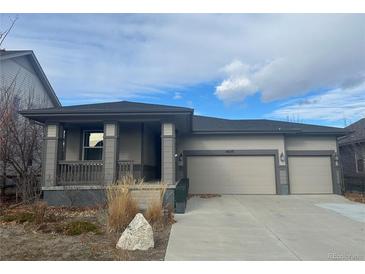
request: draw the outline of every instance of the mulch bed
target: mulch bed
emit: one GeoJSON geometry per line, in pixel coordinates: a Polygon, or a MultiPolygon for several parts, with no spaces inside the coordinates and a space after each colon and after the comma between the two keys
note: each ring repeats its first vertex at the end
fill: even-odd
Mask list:
{"type": "Polygon", "coordinates": [[[352,201],[361,203],[365,203],[365,195],[364,193],[350,192],[346,192],[344,195],[346,198],[352,201]]]}
{"type": "Polygon", "coordinates": [[[164,260],[166,250],[170,232],[171,225],[154,227],[155,248],[145,251],[124,251],[115,248],[116,243],[121,234],[112,233],[106,232],[106,213],[104,209],[96,208],[67,208],[47,207],[43,224],[35,224],[33,217],[33,207],[29,205],[23,205],[9,210],[2,208],[2,212],[0,212],[0,260],[133,260],[137,261],[144,260],[164,260]],[[85,223],[91,225],[92,231],[73,236],[69,236],[66,229],[70,223],[85,223]]]}

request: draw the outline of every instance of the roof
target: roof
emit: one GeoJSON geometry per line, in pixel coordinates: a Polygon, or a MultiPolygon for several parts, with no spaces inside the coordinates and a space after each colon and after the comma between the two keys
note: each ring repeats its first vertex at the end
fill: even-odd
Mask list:
{"type": "Polygon", "coordinates": [[[193,109],[182,107],[153,104],[133,102],[127,101],[120,101],[118,102],[113,102],[90,104],[67,106],[52,108],[36,109],[21,111],[21,115],[22,114],[27,117],[32,116],[47,116],[51,115],[76,114],[86,114],[84,115],[93,114],[120,114],[127,113],[127,114],[140,113],[192,113],[193,109]]]}
{"type": "Polygon", "coordinates": [[[192,130],[194,134],[215,133],[261,133],[282,134],[286,133],[297,134],[326,134],[342,136],[348,132],[341,128],[313,125],[287,122],[270,120],[233,120],[203,116],[193,115],[193,109],[189,108],[174,106],[163,105],[124,101],[114,102],[81,105],[67,106],[52,108],[26,110],[19,112],[24,116],[41,122],[45,122],[49,119],[57,120],[57,117],[67,117],[71,119],[78,117],[86,117],[103,115],[112,116],[140,114],[167,114],[165,115],[186,114],[191,115],[192,119],[192,130]]]}
{"type": "Polygon", "coordinates": [[[341,128],[304,124],[262,119],[254,120],[234,120],[210,117],[193,115],[193,133],[240,133],[238,132],[246,133],[293,133],[316,134],[324,134],[345,135],[346,131],[341,128]]]}
{"type": "Polygon", "coordinates": [[[365,118],[363,118],[345,128],[346,130],[350,131],[350,133],[344,137],[342,137],[339,141],[339,145],[342,145],[352,143],[361,142],[365,142],[365,118]]]}
{"type": "Polygon", "coordinates": [[[48,95],[50,98],[53,104],[57,106],[61,106],[61,104],[51,85],[36,57],[33,51],[31,50],[0,50],[0,60],[4,60],[23,56],[27,56],[32,64],[40,80],[44,86],[48,95]]]}

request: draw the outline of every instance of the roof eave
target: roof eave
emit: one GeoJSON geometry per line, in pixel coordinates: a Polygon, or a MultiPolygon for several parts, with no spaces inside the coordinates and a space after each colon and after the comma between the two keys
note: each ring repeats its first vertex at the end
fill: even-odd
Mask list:
{"type": "Polygon", "coordinates": [[[31,110],[18,111],[23,116],[32,120],[43,122],[43,123],[49,120],[55,121],[56,120],[65,118],[72,119],[73,117],[78,119],[82,118],[105,117],[109,117],[111,116],[116,118],[121,117],[134,116],[151,115],[155,116],[164,115],[191,115],[192,112],[188,111],[168,111],[150,112],[152,111],[146,112],[97,112],[67,113],[69,112],[61,113],[58,112],[54,113],[45,113],[35,112],[31,110]]]}

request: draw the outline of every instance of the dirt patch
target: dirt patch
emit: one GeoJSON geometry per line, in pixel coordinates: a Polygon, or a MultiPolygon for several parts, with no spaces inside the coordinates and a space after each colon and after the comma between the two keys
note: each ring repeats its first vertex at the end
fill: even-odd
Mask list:
{"type": "Polygon", "coordinates": [[[95,209],[91,208],[85,209],[48,208],[46,213],[45,220],[42,224],[37,225],[30,216],[32,213],[32,206],[23,206],[18,208],[3,212],[0,217],[0,260],[138,260],[164,260],[166,250],[170,232],[171,225],[165,226],[154,226],[155,248],[145,251],[124,251],[116,249],[115,245],[121,233],[106,233],[106,229],[105,222],[106,218],[104,209],[95,209]],[[70,226],[75,226],[78,233],[81,228],[82,235],[69,236],[68,233],[70,226]],[[18,222],[19,215],[28,216],[24,222],[18,222]],[[15,219],[4,220],[7,216],[15,216],[15,219]]]}
{"type": "Polygon", "coordinates": [[[365,203],[365,194],[363,193],[347,192],[344,195],[346,198],[352,201],[361,203],[365,203]]]}

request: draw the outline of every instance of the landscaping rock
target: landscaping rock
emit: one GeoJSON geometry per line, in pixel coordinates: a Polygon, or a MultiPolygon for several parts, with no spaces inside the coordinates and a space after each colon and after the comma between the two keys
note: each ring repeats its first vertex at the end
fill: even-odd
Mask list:
{"type": "Polygon", "coordinates": [[[121,236],[117,244],[116,243],[116,248],[127,250],[147,250],[154,247],[154,243],[153,232],[151,225],[149,224],[141,213],[138,213],[124,231],[121,236]]]}

